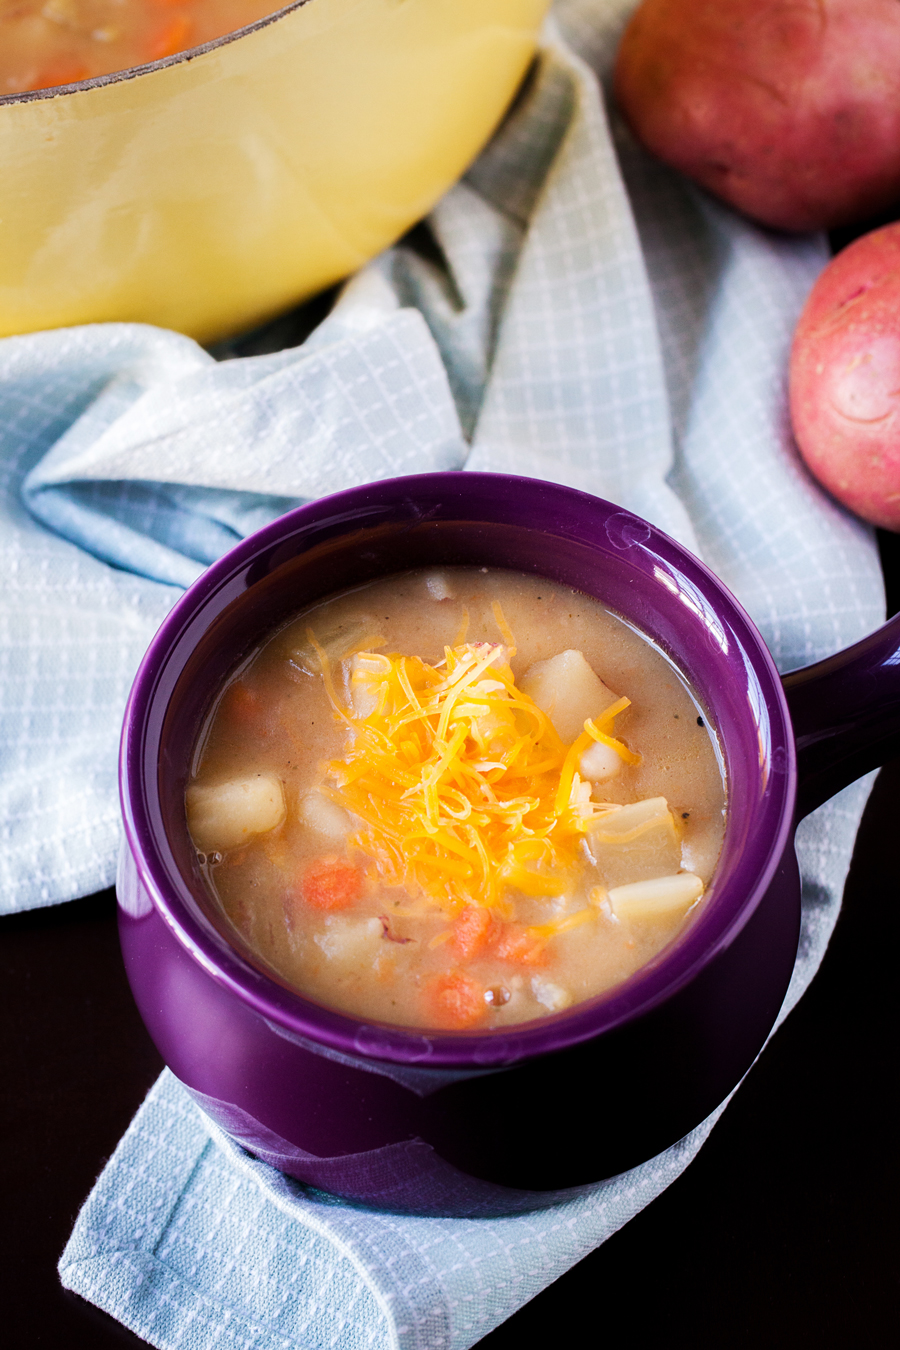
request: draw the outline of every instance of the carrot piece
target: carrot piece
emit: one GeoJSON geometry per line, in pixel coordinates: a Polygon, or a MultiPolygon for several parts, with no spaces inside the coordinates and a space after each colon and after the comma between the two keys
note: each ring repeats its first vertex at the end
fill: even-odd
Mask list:
{"type": "Polygon", "coordinates": [[[243,730],[256,736],[269,736],[273,729],[273,710],[254,688],[240,680],[227,687],[220,704],[219,712],[243,730]]]}
{"type": "Polygon", "coordinates": [[[462,960],[470,960],[486,946],[493,926],[493,921],[489,910],[479,905],[466,905],[453,923],[453,940],[455,949],[462,960]]]}
{"type": "Polygon", "coordinates": [[[499,959],[531,966],[541,964],[544,956],[545,939],[536,936],[519,924],[512,923],[504,925],[494,945],[494,953],[499,959]]]}
{"type": "Polygon", "coordinates": [[[462,972],[455,971],[439,976],[430,983],[427,991],[432,1017],[437,1025],[449,1029],[462,1029],[473,1026],[485,1016],[487,1009],[484,988],[462,972]]]}
{"type": "Polygon", "coordinates": [[[189,39],[193,25],[192,20],[185,15],[181,14],[172,19],[147,45],[147,59],[151,61],[173,55],[182,50],[189,45],[189,39]]]}
{"type": "Polygon", "coordinates": [[[223,710],[227,710],[227,716],[243,720],[250,720],[259,710],[259,700],[257,694],[247,685],[239,680],[228,687],[222,699],[223,710]]]}
{"type": "Polygon", "coordinates": [[[30,90],[36,90],[79,82],[89,77],[88,67],[82,63],[60,61],[55,64],[45,68],[31,85],[30,90]]]}
{"type": "Polygon", "coordinates": [[[363,878],[360,869],[346,859],[332,854],[319,859],[308,868],[301,880],[301,892],[303,900],[313,908],[323,910],[337,910],[347,908],[357,900],[361,892],[363,878]]]}

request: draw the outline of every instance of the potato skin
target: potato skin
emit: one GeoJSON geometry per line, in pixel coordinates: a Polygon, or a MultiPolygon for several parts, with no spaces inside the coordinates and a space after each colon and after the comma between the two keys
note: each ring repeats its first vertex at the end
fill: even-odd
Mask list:
{"type": "Polygon", "coordinates": [[[900,5],[897,0],[644,0],[625,30],[615,69],[615,95],[635,135],[655,154],[758,222],[788,231],[824,229],[871,218],[900,199],[900,5]]]}
{"type": "Polygon", "coordinates": [[[864,235],[838,254],[821,274],[810,295],[796,329],[790,363],[790,409],[795,436],[802,455],[813,474],[839,500],[864,519],[887,530],[900,531],[900,226],[898,222],[864,235]]]}

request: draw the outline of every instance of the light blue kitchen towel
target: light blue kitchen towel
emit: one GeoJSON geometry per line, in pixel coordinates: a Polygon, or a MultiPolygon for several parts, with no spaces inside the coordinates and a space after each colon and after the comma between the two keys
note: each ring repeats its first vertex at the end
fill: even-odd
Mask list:
{"type": "MultiPolygon", "coordinates": [[[[232,543],[291,505],[355,483],[426,469],[490,468],[575,484],[650,518],[699,553],[737,593],[759,625],[783,671],[817,659],[861,637],[884,617],[880,568],[871,532],[828,499],[805,473],[789,437],[784,376],[793,323],[827,254],[824,239],[775,236],[740,219],[646,157],[605,105],[601,90],[631,0],[559,0],[533,72],[505,123],[473,168],[408,239],[375,261],[346,287],[329,317],[296,349],[217,361],[185,337],[137,325],[100,325],[0,341],[0,821],[0,904],[7,911],[62,901],[111,883],[117,844],[116,741],[127,688],[142,651],[181,589],[232,543]]],[[[668,1186],[698,1150],[713,1121],[658,1158],[574,1201],[537,1215],[477,1221],[402,1219],[328,1201],[244,1155],[217,1132],[164,1074],[97,1183],[60,1262],[62,1281],[160,1347],[443,1347],[464,1350],[668,1186]]],[[[832,929],[867,786],[859,783],[813,815],[799,830],[804,902],[801,946],[786,1012],[817,968],[832,929]]]]}

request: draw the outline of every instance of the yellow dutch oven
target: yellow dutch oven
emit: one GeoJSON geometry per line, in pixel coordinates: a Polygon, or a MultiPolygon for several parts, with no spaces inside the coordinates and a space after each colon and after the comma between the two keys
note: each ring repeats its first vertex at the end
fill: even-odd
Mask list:
{"type": "Polygon", "coordinates": [[[79,84],[0,98],[0,336],[92,321],[139,320],[177,329],[207,342],[250,327],[351,273],[420,218],[469,163],[497,125],[529,63],[548,0],[300,0],[270,17],[188,53],[79,84]]]}

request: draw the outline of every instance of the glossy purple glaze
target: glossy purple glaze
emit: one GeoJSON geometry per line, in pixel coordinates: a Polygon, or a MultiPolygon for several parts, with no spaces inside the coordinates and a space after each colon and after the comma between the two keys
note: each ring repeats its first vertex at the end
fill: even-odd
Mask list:
{"type": "MultiPolygon", "coordinates": [[[[793,853],[796,765],[786,701],[770,656],[746,615],[710,572],[672,540],[619,508],[568,488],[496,475],[455,473],[406,478],[350,490],[292,512],[241,544],[207,571],[176,606],[153,641],[135,681],[123,731],[121,777],[126,836],[119,881],[122,943],[135,997],[162,1055],[208,1113],[245,1146],[305,1182],[366,1203],[422,1213],[499,1213],[542,1205],[651,1156],[687,1133],[717,1105],[749,1067],[773,1024],[791,976],[799,927],[799,887],[793,853]],[[677,662],[718,731],[729,786],[729,817],[722,857],[703,910],[682,940],[613,993],[543,1020],[504,1031],[432,1034],[368,1024],[311,1003],[278,982],[218,930],[185,828],[183,798],[195,736],[212,697],[235,664],[273,626],[314,599],[379,575],[440,563],[467,563],[535,572],[600,598],[651,636],[677,662]]],[[[818,766],[803,781],[824,781],[818,766]]],[[[839,678],[852,679],[852,661],[839,678]]]]}
{"type": "Polygon", "coordinates": [[[823,661],[789,674],[783,680],[798,750],[799,763],[798,816],[804,816],[849,783],[900,753],[900,614],[859,643],[823,661]]]}

